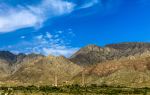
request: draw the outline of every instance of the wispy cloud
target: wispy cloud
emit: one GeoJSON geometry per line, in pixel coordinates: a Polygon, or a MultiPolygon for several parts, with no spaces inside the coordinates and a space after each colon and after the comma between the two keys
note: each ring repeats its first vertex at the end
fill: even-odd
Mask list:
{"type": "MultiPolygon", "coordinates": [[[[54,34],[49,33],[51,32],[45,32],[47,33],[37,35],[33,37],[32,37],[30,41],[26,41],[25,39],[27,38],[25,36],[21,36],[22,41],[17,44],[13,45],[8,45],[8,47],[5,47],[1,48],[2,50],[7,49],[5,50],[10,50],[16,53],[21,53],[19,52],[26,53],[33,53],[31,52],[37,53],[41,53],[45,55],[53,55],[57,56],[62,55],[68,57],[78,50],[78,48],[76,47],[71,47],[70,45],[70,41],[65,39],[67,38],[65,37],[66,38],[61,37],[65,35],[59,32],[61,31],[59,31],[54,34]]],[[[73,35],[73,30],[72,33],[73,35]]]]}
{"type": "Polygon", "coordinates": [[[42,17],[33,14],[33,13],[23,8],[24,9],[19,10],[15,9],[11,9],[7,10],[10,12],[8,14],[4,15],[0,15],[0,32],[9,32],[13,31],[17,29],[28,27],[35,27],[36,25],[40,25],[43,21],[44,20],[40,18],[42,17]]]}
{"type": "Polygon", "coordinates": [[[97,4],[101,1],[99,0],[91,0],[86,2],[80,7],[81,9],[88,8],[89,8],[95,5],[96,4],[97,4]]]}
{"type": "Polygon", "coordinates": [[[5,3],[5,1],[2,2],[4,3],[0,3],[0,33],[3,33],[10,32],[14,31],[18,29],[30,27],[39,28],[43,25],[43,22],[50,18],[61,15],[70,13],[75,10],[78,9],[88,8],[93,6],[99,2],[101,0],[90,0],[86,1],[80,8],[76,8],[79,7],[77,3],[74,3],[70,1],[64,0],[40,0],[38,4],[34,5],[35,4],[29,5],[25,5],[17,4],[17,6],[12,6],[5,3]]]}
{"type": "Polygon", "coordinates": [[[75,5],[73,3],[61,0],[44,0],[37,5],[30,5],[22,6],[12,7],[9,5],[4,4],[0,4],[0,32],[9,32],[14,31],[21,28],[32,27],[40,27],[46,19],[52,18],[52,17],[61,15],[66,14],[72,12],[75,5]]]}
{"type": "Polygon", "coordinates": [[[43,48],[43,51],[47,54],[45,55],[52,54],[56,56],[62,55],[68,57],[74,53],[79,49],[77,48],[70,48],[64,47],[61,47],[57,48],[43,48]]]}
{"type": "Polygon", "coordinates": [[[33,49],[33,52],[37,52],[42,53],[46,55],[50,55],[49,54],[57,56],[62,55],[67,57],[71,55],[77,51],[78,49],[79,48],[71,47],[69,46],[66,40],[65,42],[64,39],[60,37],[61,35],[59,30],[57,33],[58,34],[53,35],[48,32],[47,31],[45,35],[39,35],[33,38],[35,39],[33,41],[39,42],[37,43],[36,44],[33,49]]]}

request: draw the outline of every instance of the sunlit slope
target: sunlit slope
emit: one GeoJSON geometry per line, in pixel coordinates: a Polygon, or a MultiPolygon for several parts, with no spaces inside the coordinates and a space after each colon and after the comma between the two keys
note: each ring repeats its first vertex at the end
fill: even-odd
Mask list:
{"type": "MultiPolygon", "coordinates": [[[[84,72],[85,74],[85,82],[88,84],[96,84],[100,85],[104,84],[113,85],[132,86],[136,87],[146,86],[150,86],[150,58],[147,54],[143,54],[143,55],[132,56],[124,58],[118,59],[120,60],[113,60],[98,64],[92,67],[85,68],[84,72]]],[[[82,79],[82,73],[79,73],[78,75],[74,77],[73,81],[76,83],[81,83],[83,82],[79,80],[82,79]]]]}
{"type": "Polygon", "coordinates": [[[49,56],[47,57],[37,59],[34,61],[30,63],[26,63],[22,64],[22,66],[13,74],[6,79],[9,81],[14,82],[19,84],[40,85],[53,85],[55,80],[56,75],[57,76],[58,82],[58,84],[70,84],[69,82],[72,78],[72,77],[76,75],[83,70],[82,69],[80,66],[79,66],[71,62],[67,59],[64,57],[60,56],[60,57],[49,56]]]}

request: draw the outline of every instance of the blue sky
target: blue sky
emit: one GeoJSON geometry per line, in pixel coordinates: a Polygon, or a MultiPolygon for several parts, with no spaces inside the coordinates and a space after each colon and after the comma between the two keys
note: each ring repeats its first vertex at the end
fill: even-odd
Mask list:
{"type": "Polygon", "coordinates": [[[32,53],[30,52],[40,53],[48,55],[50,54],[55,55],[62,55],[69,56],[80,48],[89,44],[96,44],[100,46],[103,46],[107,44],[125,42],[150,42],[150,0],[14,0],[0,0],[0,50],[9,50],[16,53],[22,52],[25,53],[32,53]]]}

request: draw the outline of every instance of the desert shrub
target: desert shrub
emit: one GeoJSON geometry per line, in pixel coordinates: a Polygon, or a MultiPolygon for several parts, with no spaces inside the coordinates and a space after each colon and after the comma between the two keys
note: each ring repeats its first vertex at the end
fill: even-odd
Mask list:
{"type": "Polygon", "coordinates": [[[0,90],[6,90],[4,91],[8,90],[8,87],[0,87],[0,90]]]}
{"type": "Polygon", "coordinates": [[[141,89],[134,88],[133,94],[140,94],[145,92],[143,91],[145,90],[141,89]]]}
{"type": "Polygon", "coordinates": [[[40,89],[39,90],[43,92],[51,92],[49,93],[53,92],[57,93],[63,91],[58,87],[46,86],[42,86],[38,88],[40,89]]]}
{"type": "Polygon", "coordinates": [[[91,87],[98,87],[98,85],[96,84],[91,84],[91,87]]]}
{"type": "Polygon", "coordinates": [[[23,86],[16,86],[18,87],[13,87],[13,90],[23,90],[27,89],[23,86]]]}
{"type": "Polygon", "coordinates": [[[105,88],[106,87],[110,87],[106,84],[101,84],[100,87],[105,88]]]}
{"type": "Polygon", "coordinates": [[[26,87],[27,90],[39,90],[39,88],[33,85],[26,87]]]}

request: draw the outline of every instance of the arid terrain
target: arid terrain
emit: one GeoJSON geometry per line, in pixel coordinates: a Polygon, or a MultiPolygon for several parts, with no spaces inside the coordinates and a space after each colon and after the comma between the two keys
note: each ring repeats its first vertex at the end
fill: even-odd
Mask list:
{"type": "Polygon", "coordinates": [[[21,54],[14,54],[8,51],[0,51],[0,83],[1,87],[14,87],[23,86],[27,87],[33,85],[37,87],[42,86],[46,86],[46,85],[59,87],[62,86],[72,85],[89,86],[93,85],[98,86],[102,86],[104,85],[116,87],[124,87],[139,88],[150,87],[150,43],[121,43],[119,44],[114,44],[108,45],[104,47],[100,47],[95,45],[89,45],[87,46],[82,48],[74,54],[69,58],[67,58],[63,56],[51,56],[53,55],[46,56],[39,54],[34,54],[34,53],[26,55],[26,54],[19,53],[21,54]]]}

